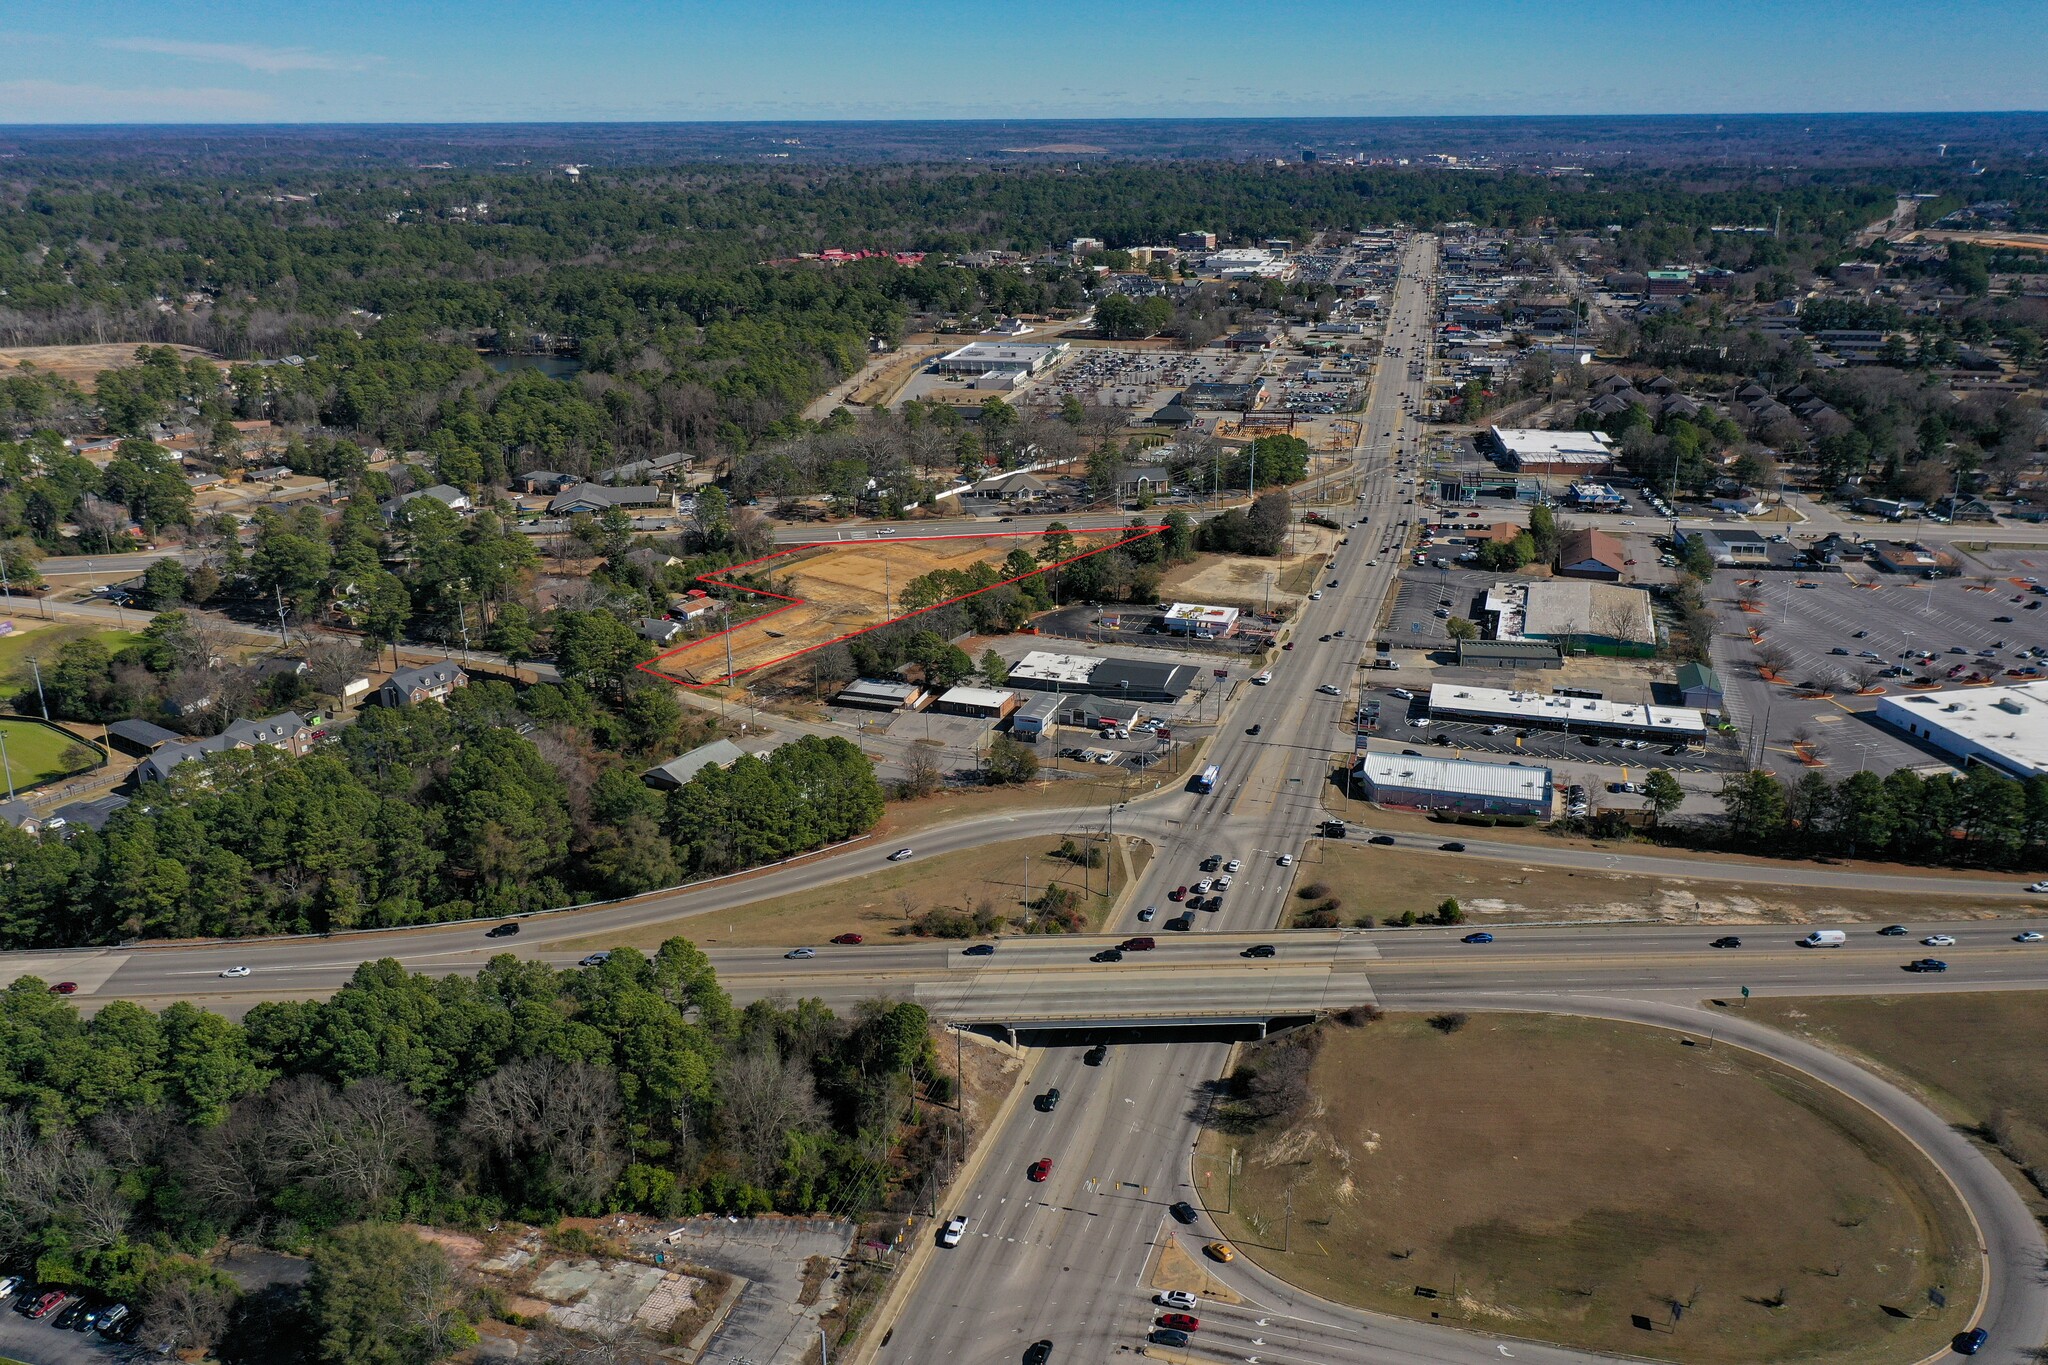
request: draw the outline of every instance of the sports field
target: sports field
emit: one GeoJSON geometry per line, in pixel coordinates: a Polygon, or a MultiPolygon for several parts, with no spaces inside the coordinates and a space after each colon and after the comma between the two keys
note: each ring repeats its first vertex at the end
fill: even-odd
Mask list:
{"type": "MultiPolygon", "coordinates": [[[[796,546],[704,578],[705,583],[737,588],[777,603],[772,609],[730,629],[667,651],[646,667],[658,676],[690,686],[716,685],[749,677],[823,646],[920,613],[901,610],[901,594],[915,579],[939,570],[965,570],[980,563],[1000,566],[1007,555],[1020,546],[1035,554],[1045,537],[1035,532],[920,537],[906,536],[796,546]],[[740,575],[773,580],[775,589],[768,593],[731,581],[740,575]]],[[[1122,530],[1073,534],[1070,560],[1095,554],[1151,532],[1122,530]]]]}
{"type": "Polygon", "coordinates": [[[1450,1032],[1417,1015],[1393,1015],[1358,1028],[1325,1023],[1299,1112],[1251,1133],[1211,1131],[1192,1162],[1201,1197],[1244,1256],[1312,1292],[1369,1309],[1639,1357],[1734,1365],[1783,1360],[1863,1365],[1921,1360],[1964,1325],[1979,1288],[1975,1236],[1967,1215],[1934,1168],[1897,1133],[1818,1083],[1736,1048],[1626,1024],[1563,1017],[1480,1013],[1450,1032]],[[1941,1289],[1950,1307],[1934,1309],[1928,1290],[1941,1289]]]}
{"type": "MultiPolygon", "coordinates": [[[[4,744],[9,777],[17,790],[89,769],[99,756],[94,750],[39,722],[0,717],[0,744],[4,744]]],[[[0,781],[0,796],[5,796],[6,784],[0,781]]]]}

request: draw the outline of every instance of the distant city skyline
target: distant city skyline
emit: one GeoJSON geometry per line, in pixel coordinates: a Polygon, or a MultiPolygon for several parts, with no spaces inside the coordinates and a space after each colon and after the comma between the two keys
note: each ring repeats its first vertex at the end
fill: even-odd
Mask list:
{"type": "Polygon", "coordinates": [[[0,123],[262,123],[1243,117],[1564,114],[1927,112],[2048,109],[2041,0],[1719,0],[1715,3],[1501,0],[1429,7],[1368,1],[1288,7],[1229,0],[1138,0],[1106,5],[1054,0],[1006,12],[878,0],[862,5],[770,0],[742,5],[634,0],[439,0],[287,7],[244,0],[76,0],[62,7],[15,7],[0,27],[0,123]]]}

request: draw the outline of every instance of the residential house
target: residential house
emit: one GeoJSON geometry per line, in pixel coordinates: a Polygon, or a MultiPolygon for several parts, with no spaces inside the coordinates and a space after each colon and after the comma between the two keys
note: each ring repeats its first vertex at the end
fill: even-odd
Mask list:
{"type": "Polygon", "coordinates": [[[395,520],[406,505],[417,499],[428,498],[438,502],[457,514],[465,514],[472,510],[472,503],[467,495],[455,487],[444,484],[438,484],[393,498],[380,504],[380,509],[387,521],[395,520]]]}
{"type": "Polygon", "coordinates": [[[5,799],[0,801],[0,823],[21,830],[24,834],[37,835],[43,827],[43,820],[24,799],[5,799]]]}
{"type": "Polygon", "coordinates": [[[648,617],[637,620],[636,629],[640,636],[659,646],[666,646],[685,633],[685,624],[668,618],[648,617]]]}
{"type": "Polygon", "coordinates": [[[551,470],[534,470],[515,476],[512,482],[515,489],[523,493],[552,495],[580,481],[577,476],[551,470]]]}
{"type": "Polygon", "coordinates": [[[685,785],[707,767],[729,768],[744,756],[764,757],[780,744],[770,743],[746,749],[730,740],[719,739],[698,747],[676,758],[645,770],[641,775],[643,783],[659,790],[675,790],[685,785]]]}
{"type": "Polygon", "coordinates": [[[390,706],[414,705],[431,700],[444,700],[451,692],[467,685],[468,677],[462,668],[450,661],[397,671],[376,691],[379,704],[390,706]]]}

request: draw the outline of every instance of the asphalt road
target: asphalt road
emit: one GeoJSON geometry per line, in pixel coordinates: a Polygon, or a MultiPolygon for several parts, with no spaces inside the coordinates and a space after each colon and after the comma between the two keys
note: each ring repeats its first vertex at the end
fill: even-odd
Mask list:
{"type": "MultiPolygon", "coordinates": [[[[1399,555],[1376,555],[1390,521],[1417,514],[1393,483],[1414,442],[1401,395],[1418,388],[1401,365],[1376,378],[1359,449],[1363,514],[1370,518],[1334,556],[1323,599],[1306,607],[1296,637],[1344,630],[1356,649],[1282,653],[1269,684],[1246,689],[1209,755],[1223,779],[1208,797],[1169,791],[1119,810],[1116,829],[1152,840],[1159,850],[1111,939],[1135,930],[1134,910],[1197,876],[1195,862],[1210,852],[1245,860],[1220,912],[1198,914],[1198,931],[1182,937],[1148,926],[1163,946],[1116,964],[1088,964],[1089,940],[1010,941],[982,960],[945,945],[860,945],[797,961],[760,949],[712,955],[737,998],[805,994],[842,1006],[881,993],[921,999],[943,1019],[1014,1021],[1191,1012],[1282,1013],[1376,999],[1400,1007],[1526,1007],[1633,1012],[1649,1022],[1718,1029],[1792,1065],[1832,1068],[1845,1088],[1923,1143],[1964,1192],[1984,1229],[1994,1272],[1985,1321],[2005,1362],[2048,1333],[2048,1291],[2034,1275],[2042,1256],[2039,1234],[2009,1186],[1922,1107],[1856,1068],[1789,1040],[1690,1002],[1747,986],[1767,992],[1984,989],[2048,984],[2048,945],[2009,944],[2015,923],[1955,925],[1958,947],[1935,949],[1861,933],[1844,949],[1798,950],[1792,929],[1743,930],[1744,948],[1714,951],[1698,926],[1497,930],[1494,944],[1463,945],[1456,930],[1281,935],[1289,876],[1276,859],[1297,854],[1320,815],[1319,790],[1332,753],[1349,749],[1350,693],[1399,555]],[[1928,952],[1955,964],[1945,976],[1909,976],[1901,964],[1928,952]],[[1277,959],[1241,959],[1243,945],[1278,942],[1277,959]]],[[[1059,1359],[1092,1359],[1137,1342],[1149,1317],[1141,1282],[1169,1201],[1183,1196],[1202,1089],[1225,1063],[1220,1043],[1116,1048],[1104,1068],[1082,1068],[1078,1048],[1033,1052],[1034,1085],[1058,1085],[1068,1098],[1049,1116],[1026,1107],[994,1134],[957,1207],[973,1219],[964,1247],[935,1257],[876,1360],[1014,1361],[1041,1334],[1060,1342],[1059,1359]],[[1040,1186],[1024,1180],[1024,1165],[1052,1155],[1054,1176],[1040,1186]]],[[[562,942],[674,920],[875,871],[888,849],[863,843],[853,849],[688,891],[526,921],[518,938],[487,940],[475,924],[326,939],[5,955],[0,975],[77,981],[80,1000],[186,998],[235,1013],[259,999],[327,995],[365,959],[390,955],[421,971],[473,971],[498,950],[565,961],[562,942]]],[[[1305,1303],[1242,1264],[1230,1271],[1253,1297],[1253,1312],[1223,1312],[1202,1355],[1266,1361],[1479,1361],[1508,1355],[1491,1339],[1305,1303]]],[[[2023,894],[2013,883],[1841,872],[1831,868],[1660,858],[1467,839],[1465,856],[1529,864],[1902,892],[1931,887],[2009,899],[2023,894]]],[[[1099,808],[987,818],[917,835],[919,857],[972,847],[993,839],[1100,827],[1110,813],[1099,808]]],[[[1418,241],[1393,299],[1389,344],[1419,344],[1434,243],[1418,241]]],[[[1592,1358],[1515,1343],[1512,1358],[1549,1362],[1592,1358]]],[[[1427,848],[1437,840],[1402,834],[1396,844],[1427,848]]]]}

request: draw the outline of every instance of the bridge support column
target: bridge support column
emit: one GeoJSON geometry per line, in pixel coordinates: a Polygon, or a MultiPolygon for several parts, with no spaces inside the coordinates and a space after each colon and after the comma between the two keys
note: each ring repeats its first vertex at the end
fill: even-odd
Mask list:
{"type": "Polygon", "coordinates": [[[1006,1044],[1014,1048],[1017,1044],[1017,1038],[1016,1029],[1012,1026],[1007,1024],[1003,1026],[1004,1032],[1004,1036],[1006,1044]]]}
{"type": "Polygon", "coordinates": [[[1257,1039],[1263,1039],[1267,1036],[1268,1030],[1268,1021],[1258,1021],[1257,1028],[1257,1039]]]}

